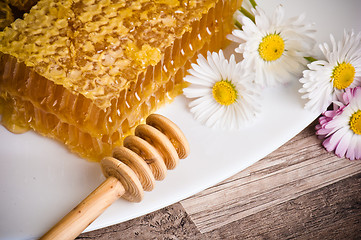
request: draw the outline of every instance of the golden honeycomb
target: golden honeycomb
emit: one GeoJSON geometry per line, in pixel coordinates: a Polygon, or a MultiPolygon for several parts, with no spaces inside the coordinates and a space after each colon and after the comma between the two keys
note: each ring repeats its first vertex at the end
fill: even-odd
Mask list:
{"type": "Polygon", "coordinates": [[[97,161],[110,154],[114,146],[120,145],[123,138],[127,135],[149,114],[181,93],[186,84],[182,79],[199,53],[204,54],[208,51],[215,51],[225,45],[225,34],[230,33],[233,27],[233,13],[241,1],[223,0],[183,1],[172,0],[136,1],[108,0],[40,0],[23,19],[16,20],[11,26],[0,33],[0,114],[2,114],[2,124],[11,131],[20,133],[31,128],[43,135],[56,139],[66,144],[70,150],[87,159],[97,161]]]}
{"type": "Polygon", "coordinates": [[[33,6],[39,1],[37,0],[4,0],[8,2],[8,4],[22,11],[28,12],[32,6],[33,6]]]}
{"type": "Polygon", "coordinates": [[[7,3],[8,2],[0,2],[0,30],[2,30],[6,27],[10,25],[14,20],[14,17],[12,11],[10,7],[7,3]]]}
{"type": "Polygon", "coordinates": [[[39,0],[1,0],[0,3],[0,31],[4,30],[5,28],[6,27],[10,25],[16,18],[20,18],[24,15],[22,14],[29,12],[29,11],[33,5],[34,6],[38,1],[39,0]]]}

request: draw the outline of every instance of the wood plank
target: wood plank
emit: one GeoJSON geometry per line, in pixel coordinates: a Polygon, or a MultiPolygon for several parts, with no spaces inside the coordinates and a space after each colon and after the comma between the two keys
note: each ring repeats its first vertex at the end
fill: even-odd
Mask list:
{"type": "Polygon", "coordinates": [[[315,122],[304,131],[276,151],[245,170],[221,183],[185,200],[181,201],[181,203],[196,225],[199,230],[203,233],[211,231],[230,223],[290,200],[361,172],[361,161],[351,161],[344,159],[340,159],[320,147],[321,141],[315,136],[314,131],[315,122]]]}
{"type": "Polygon", "coordinates": [[[76,239],[80,240],[91,239],[101,240],[116,239],[201,239],[202,237],[200,233],[183,208],[179,203],[177,203],[170,206],[138,218],[119,224],[105,228],[82,234],[76,239]]]}
{"type": "Polygon", "coordinates": [[[297,198],[264,210],[231,223],[207,233],[203,234],[203,239],[303,239],[335,239],[342,240],[361,239],[361,174],[358,174],[301,196],[297,198]]]}
{"type": "Polygon", "coordinates": [[[289,201],[272,207],[228,224],[209,232],[201,234],[189,217],[182,206],[178,203],[160,210],[132,220],[102,229],[87,233],[81,234],[77,239],[98,239],[102,240],[109,239],[135,239],[139,240],[154,239],[186,239],[190,240],[225,239],[289,239],[293,238],[302,239],[345,239],[349,240],[354,239],[360,239],[361,235],[361,174],[357,174],[289,201]]]}

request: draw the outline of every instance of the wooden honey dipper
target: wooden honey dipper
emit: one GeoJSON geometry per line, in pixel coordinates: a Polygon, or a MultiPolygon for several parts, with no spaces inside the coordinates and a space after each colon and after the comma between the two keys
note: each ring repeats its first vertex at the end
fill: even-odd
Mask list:
{"type": "Polygon", "coordinates": [[[136,127],[134,135],[129,136],[124,139],[122,147],[116,147],[113,151],[113,157],[106,157],[101,160],[101,166],[106,180],[45,234],[39,239],[59,239],[63,240],[70,239],[74,239],[108,207],[116,200],[122,197],[127,200],[133,202],[140,202],[143,197],[143,190],[150,191],[154,188],[155,180],[162,180],[165,178],[167,169],[174,169],[178,163],[179,159],[186,158],[189,153],[189,145],[181,130],[174,123],[164,116],[156,114],[152,114],[146,118],[146,124],[142,124],[136,127]]]}

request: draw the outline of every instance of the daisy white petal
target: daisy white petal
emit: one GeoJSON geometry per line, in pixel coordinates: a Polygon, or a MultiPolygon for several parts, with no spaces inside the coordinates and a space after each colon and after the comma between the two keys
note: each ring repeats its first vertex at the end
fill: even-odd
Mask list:
{"type": "Polygon", "coordinates": [[[244,16],[236,18],[242,23],[242,31],[238,30],[234,30],[228,38],[235,42],[240,43],[235,52],[243,54],[245,67],[252,69],[256,73],[255,82],[262,86],[273,86],[279,83],[285,83],[292,80],[304,70],[307,62],[304,58],[305,54],[309,54],[313,48],[315,43],[314,36],[315,31],[313,25],[303,23],[304,15],[296,18],[285,19],[285,12],[283,6],[279,5],[276,9],[272,17],[267,16],[265,12],[259,7],[252,9],[255,18],[255,22],[244,16]]]}
{"type": "MultiPolygon", "coordinates": [[[[212,81],[208,80],[211,78],[205,76],[199,75],[197,76],[199,77],[196,77],[192,75],[187,75],[185,78],[186,81],[192,83],[202,86],[211,86],[212,82],[212,81]]],[[[197,75],[196,72],[195,75],[197,75]]]]}
{"type": "Polygon", "coordinates": [[[346,30],[342,41],[336,42],[335,38],[331,34],[331,47],[326,43],[320,45],[320,48],[326,59],[321,61],[315,61],[308,65],[308,70],[303,71],[303,78],[299,79],[303,85],[299,92],[304,94],[304,98],[308,99],[308,103],[304,107],[316,112],[324,112],[333,101],[342,101],[340,98],[346,89],[353,88],[361,86],[361,34],[356,34],[352,31],[347,33],[346,30]],[[327,95],[320,95],[319,92],[327,93],[327,95]]]}
{"type": "MultiPolygon", "coordinates": [[[[186,97],[191,98],[199,98],[205,96],[209,96],[210,93],[208,87],[212,87],[213,86],[197,85],[199,86],[195,85],[194,84],[193,88],[185,88],[183,92],[186,97]]],[[[187,79],[189,79],[188,77],[187,79]]]]}
{"type": "Polygon", "coordinates": [[[241,64],[235,62],[235,57],[232,55],[229,60],[225,59],[222,50],[218,53],[212,53],[208,52],[207,59],[200,55],[196,64],[192,64],[193,69],[189,70],[190,75],[186,76],[184,80],[190,82],[190,86],[184,89],[184,95],[192,101],[188,104],[196,120],[204,124],[209,127],[227,129],[238,129],[253,121],[260,111],[260,90],[258,86],[252,82],[254,75],[246,70],[241,64]],[[207,74],[204,73],[206,70],[207,74]]]}

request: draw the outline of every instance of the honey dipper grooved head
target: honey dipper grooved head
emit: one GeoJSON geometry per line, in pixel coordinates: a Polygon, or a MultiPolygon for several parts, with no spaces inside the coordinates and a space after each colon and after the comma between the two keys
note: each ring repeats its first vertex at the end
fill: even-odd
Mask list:
{"type": "Polygon", "coordinates": [[[136,127],[135,131],[135,135],[145,140],[155,147],[159,152],[163,158],[165,162],[167,169],[174,169],[178,163],[179,162],[179,158],[177,153],[174,147],[168,138],[162,133],[158,130],[151,126],[145,124],[141,124],[136,127]]]}
{"type": "Polygon", "coordinates": [[[123,143],[124,147],[125,147],[131,150],[140,156],[147,163],[153,174],[155,179],[158,180],[162,180],[166,177],[167,169],[163,159],[158,152],[153,146],[143,139],[139,137],[133,135],[129,135],[124,139],[123,143]]]}
{"type": "Polygon", "coordinates": [[[147,124],[154,127],[167,136],[175,148],[178,154],[179,158],[183,159],[187,157],[189,155],[190,149],[189,144],[186,138],[183,133],[177,125],[167,118],[161,115],[157,114],[152,114],[148,116],[146,120],[146,124],[147,124]]]}
{"type": "Polygon", "coordinates": [[[140,202],[142,199],[144,194],[142,186],[138,178],[132,169],[123,163],[116,159],[111,157],[106,157],[101,160],[101,165],[104,176],[108,178],[111,176],[115,177],[120,181],[124,188],[125,192],[122,197],[127,200],[133,202],[140,202]]]}
{"type": "Polygon", "coordinates": [[[142,185],[144,191],[149,191],[153,190],[155,184],[155,180],[153,175],[149,167],[141,157],[134,152],[129,149],[125,147],[116,147],[113,151],[113,157],[117,159],[125,164],[133,170],[139,179],[142,185]]]}

